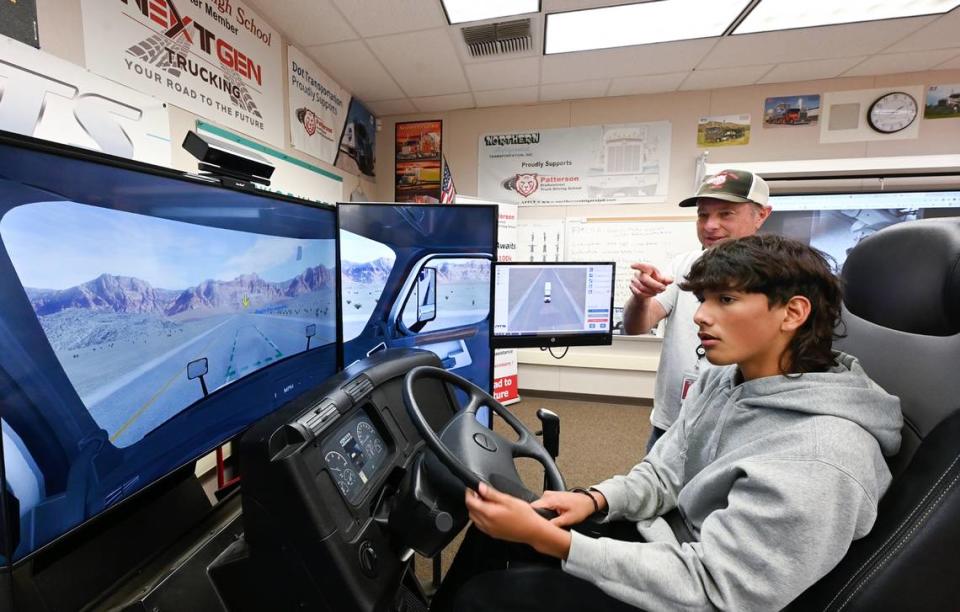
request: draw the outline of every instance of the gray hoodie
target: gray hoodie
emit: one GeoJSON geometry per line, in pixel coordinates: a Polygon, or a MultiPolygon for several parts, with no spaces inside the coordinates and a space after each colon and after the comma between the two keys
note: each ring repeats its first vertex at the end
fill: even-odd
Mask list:
{"type": "Polygon", "coordinates": [[[636,520],[645,543],[631,543],[573,533],[571,548],[563,570],[594,583],[611,596],[647,610],[779,610],[839,563],[853,540],[866,536],[875,522],[878,501],[892,479],[883,457],[898,452],[902,419],[899,402],[867,377],[856,358],[837,352],[838,366],[825,373],[810,373],[797,377],[772,376],[736,384],[737,366],[713,368],[703,374],[684,403],[679,417],[644,460],[624,476],[616,476],[596,486],[609,502],[609,519],[636,520]],[[660,516],[677,507],[693,539],[681,544],[660,516]]]}

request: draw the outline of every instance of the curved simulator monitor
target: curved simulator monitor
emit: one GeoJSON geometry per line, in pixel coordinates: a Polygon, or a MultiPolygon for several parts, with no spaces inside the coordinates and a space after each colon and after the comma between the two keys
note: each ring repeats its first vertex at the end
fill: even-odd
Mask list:
{"type": "Polygon", "coordinates": [[[336,372],[336,227],[334,209],[264,192],[221,188],[217,182],[87,151],[0,133],[0,353],[0,420],[4,469],[0,485],[7,523],[0,547],[0,565],[20,562],[54,546],[66,534],[106,513],[183,466],[192,473],[192,462],[336,372]]]}
{"type": "Polygon", "coordinates": [[[598,345],[610,345],[612,341],[612,322],[615,266],[614,262],[527,263],[495,263],[494,304],[494,333],[493,344],[495,348],[552,347],[598,345]]]}

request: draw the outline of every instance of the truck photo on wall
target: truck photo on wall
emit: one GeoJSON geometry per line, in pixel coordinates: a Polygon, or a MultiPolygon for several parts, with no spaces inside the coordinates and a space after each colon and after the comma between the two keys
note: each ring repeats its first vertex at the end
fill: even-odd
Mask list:
{"type": "Polygon", "coordinates": [[[816,94],[801,95],[766,98],[764,105],[763,122],[763,128],[769,128],[790,127],[816,125],[818,121],[820,112],[820,95],[816,94]]]}
{"type": "Polygon", "coordinates": [[[750,132],[751,118],[749,114],[739,115],[709,116],[700,118],[697,133],[697,145],[703,147],[731,146],[748,144],[750,140],[750,132]]]}
{"type": "Polygon", "coordinates": [[[950,84],[946,85],[935,85],[927,87],[925,102],[924,119],[953,118],[960,118],[960,84],[950,84]]]}

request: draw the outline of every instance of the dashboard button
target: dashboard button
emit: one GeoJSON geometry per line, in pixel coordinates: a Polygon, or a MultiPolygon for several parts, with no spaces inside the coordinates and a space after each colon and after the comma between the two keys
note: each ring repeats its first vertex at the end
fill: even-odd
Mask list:
{"type": "Polygon", "coordinates": [[[370,541],[365,541],[361,543],[359,550],[359,560],[361,568],[364,574],[371,578],[376,577],[378,570],[378,557],[374,548],[370,541]]]}
{"type": "Polygon", "coordinates": [[[488,436],[482,433],[477,432],[473,437],[474,441],[481,447],[486,450],[490,452],[496,452],[497,447],[493,440],[488,436]]]}

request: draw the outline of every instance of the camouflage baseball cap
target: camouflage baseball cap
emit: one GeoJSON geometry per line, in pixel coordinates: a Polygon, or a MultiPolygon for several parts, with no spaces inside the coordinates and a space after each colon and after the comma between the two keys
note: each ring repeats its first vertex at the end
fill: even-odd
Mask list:
{"type": "Polygon", "coordinates": [[[725,169],[712,176],[708,176],[701,184],[694,196],[684,199],[678,205],[682,207],[689,207],[697,205],[699,198],[712,198],[732,202],[746,203],[750,202],[764,206],[768,206],[769,188],[766,182],[760,177],[748,171],[733,169],[725,169]]]}

